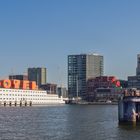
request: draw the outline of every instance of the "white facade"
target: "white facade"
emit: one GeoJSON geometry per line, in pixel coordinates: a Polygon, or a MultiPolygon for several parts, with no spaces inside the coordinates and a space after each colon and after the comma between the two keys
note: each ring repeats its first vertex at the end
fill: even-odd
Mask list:
{"type": "Polygon", "coordinates": [[[10,89],[0,88],[0,104],[3,105],[37,105],[58,104],[64,103],[63,99],[58,97],[58,95],[51,94],[47,94],[47,92],[46,91],[36,90],[31,90],[15,89],[10,89]]]}

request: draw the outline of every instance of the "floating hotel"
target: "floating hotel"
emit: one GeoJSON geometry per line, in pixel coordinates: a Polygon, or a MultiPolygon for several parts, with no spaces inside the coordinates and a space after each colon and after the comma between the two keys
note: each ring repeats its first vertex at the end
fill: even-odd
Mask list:
{"type": "Polygon", "coordinates": [[[129,90],[125,90],[122,96],[119,101],[118,108],[119,121],[120,123],[123,122],[140,122],[140,90],[132,89],[127,89],[129,90]]]}
{"type": "Polygon", "coordinates": [[[47,91],[43,90],[39,90],[37,87],[36,82],[32,81],[20,80],[11,80],[7,79],[9,80],[0,80],[0,105],[3,106],[25,106],[40,105],[57,104],[61,104],[65,103],[62,98],[59,98],[58,95],[54,94],[48,94],[47,91]]]}

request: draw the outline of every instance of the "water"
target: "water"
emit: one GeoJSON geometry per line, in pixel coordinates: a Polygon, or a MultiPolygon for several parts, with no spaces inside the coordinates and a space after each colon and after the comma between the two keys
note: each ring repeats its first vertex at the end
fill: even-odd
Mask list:
{"type": "Polygon", "coordinates": [[[66,105],[62,106],[58,106],[36,107],[0,107],[0,140],[126,140],[139,140],[140,134],[140,126],[124,125],[118,126],[118,113],[117,106],[113,105],[97,105],[99,106],[93,105],[66,105]]]}

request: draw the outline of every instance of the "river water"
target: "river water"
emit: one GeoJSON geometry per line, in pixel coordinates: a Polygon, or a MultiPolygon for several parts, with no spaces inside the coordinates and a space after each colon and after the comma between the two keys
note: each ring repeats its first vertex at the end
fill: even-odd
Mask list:
{"type": "Polygon", "coordinates": [[[140,140],[140,127],[138,126],[122,125],[118,125],[118,109],[116,105],[65,105],[61,106],[57,106],[35,107],[0,107],[0,140],[140,140]]]}

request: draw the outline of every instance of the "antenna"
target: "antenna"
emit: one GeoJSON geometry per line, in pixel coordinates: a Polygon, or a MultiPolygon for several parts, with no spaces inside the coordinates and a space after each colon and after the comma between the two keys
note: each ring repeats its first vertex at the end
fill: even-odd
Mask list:
{"type": "Polygon", "coordinates": [[[11,68],[11,75],[14,75],[14,68],[11,68]]]}
{"type": "Polygon", "coordinates": [[[59,83],[58,83],[60,87],[62,86],[61,77],[61,75],[60,66],[57,66],[58,75],[58,79],[59,83]]]}
{"type": "Polygon", "coordinates": [[[26,75],[27,77],[28,74],[26,70],[25,72],[24,70],[23,75],[26,75]]]}

